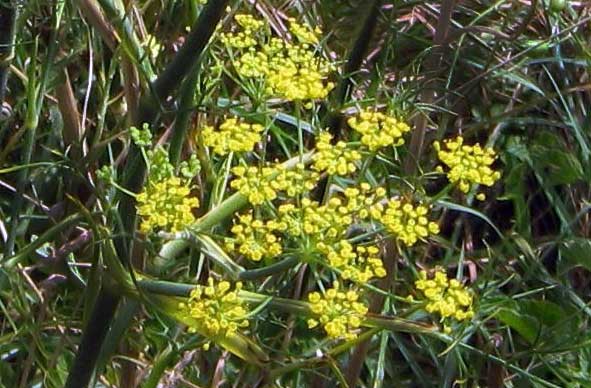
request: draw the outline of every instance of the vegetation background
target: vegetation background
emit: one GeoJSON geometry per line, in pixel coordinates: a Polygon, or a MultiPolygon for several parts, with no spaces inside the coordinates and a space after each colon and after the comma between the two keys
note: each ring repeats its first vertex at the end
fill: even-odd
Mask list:
{"type": "MultiPolygon", "coordinates": [[[[95,380],[97,386],[130,387],[280,386],[285,387],[357,386],[588,387],[591,380],[590,284],[591,280],[591,152],[591,4],[586,1],[550,0],[449,1],[325,0],[244,1],[148,0],[0,0],[0,312],[0,386],[10,387],[82,387],[95,380]],[[404,113],[411,128],[399,168],[392,175],[412,186],[420,184],[433,196],[442,182],[424,177],[438,163],[430,147],[433,140],[460,134],[497,150],[502,177],[481,202],[464,203],[452,195],[438,207],[441,233],[427,245],[395,260],[401,269],[410,262],[460,273],[477,294],[477,318],[450,342],[409,330],[377,330],[357,341],[326,345],[292,317],[273,313],[259,315],[254,326],[255,337],[278,345],[284,338],[294,344],[281,354],[265,348],[272,358],[265,366],[253,365],[219,346],[203,351],[201,337],[186,332],[171,316],[154,307],[157,296],[125,292],[122,277],[149,269],[150,243],[133,243],[136,225],[133,198],[122,194],[107,196],[95,173],[107,164],[122,188],[139,193],[143,180],[143,161],[129,139],[129,126],[151,123],[156,141],[169,145],[175,164],[192,152],[199,123],[223,114],[230,100],[239,99],[239,85],[226,79],[227,53],[220,49],[215,28],[228,29],[237,10],[267,20],[276,33],[284,35],[287,16],[323,28],[322,53],[336,63],[335,88],[313,113],[312,124],[330,128],[337,137],[346,129],[341,115],[361,101],[404,113]]],[[[167,265],[158,278],[181,283],[204,282],[209,262],[195,247],[167,265]]],[[[278,295],[299,300],[295,270],[273,282],[278,295]]],[[[212,174],[204,167],[199,178],[212,186],[227,179],[222,165],[211,162],[212,174]]],[[[412,272],[398,272],[391,292],[405,297],[414,278],[412,272]]],[[[297,149],[292,135],[274,133],[277,144],[297,149]]],[[[294,114],[274,118],[285,127],[294,126],[294,114]]],[[[275,157],[286,160],[282,148],[276,145],[275,157]]],[[[388,312],[395,302],[377,309],[388,312]]]]}

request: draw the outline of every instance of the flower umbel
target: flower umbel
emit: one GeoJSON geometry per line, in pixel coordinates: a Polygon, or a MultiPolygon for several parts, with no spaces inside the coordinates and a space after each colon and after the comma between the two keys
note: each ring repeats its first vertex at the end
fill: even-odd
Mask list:
{"type": "Polygon", "coordinates": [[[352,289],[348,291],[340,291],[338,282],[334,282],[333,288],[327,290],[323,295],[317,292],[310,293],[308,299],[311,304],[311,310],[315,318],[310,318],[307,322],[309,328],[313,328],[321,324],[330,339],[343,339],[348,340],[356,338],[358,329],[362,323],[365,315],[368,311],[368,307],[363,303],[358,301],[359,297],[358,291],[352,289]]]}
{"type": "Polygon", "coordinates": [[[387,231],[393,234],[397,240],[401,241],[407,246],[412,246],[420,239],[424,239],[431,234],[439,234],[439,229],[438,225],[427,218],[428,210],[426,206],[422,205],[412,206],[414,205],[399,199],[390,199],[385,208],[379,203],[371,209],[372,217],[384,225],[387,231]]]}
{"type": "Polygon", "coordinates": [[[145,233],[158,230],[158,229],[175,233],[184,229],[196,221],[192,211],[199,206],[199,199],[189,196],[191,190],[187,183],[183,183],[181,179],[173,176],[162,180],[154,182],[148,181],[143,192],[136,196],[137,204],[137,212],[142,218],[140,227],[141,231],[145,233]]]}
{"type": "Polygon", "coordinates": [[[282,252],[281,240],[273,232],[279,229],[278,223],[272,220],[264,222],[263,220],[254,219],[252,213],[238,216],[239,222],[232,227],[231,231],[234,235],[234,239],[228,239],[226,246],[229,250],[234,250],[254,261],[259,261],[263,258],[271,258],[280,255],[282,252]]]}
{"type": "Polygon", "coordinates": [[[429,279],[426,271],[419,272],[419,279],[415,281],[415,286],[417,290],[421,291],[427,302],[425,308],[426,312],[439,314],[441,321],[452,318],[458,321],[468,320],[473,317],[474,313],[472,308],[473,300],[473,295],[471,291],[467,289],[456,279],[448,279],[447,275],[441,270],[437,270],[432,279],[429,279]]]}
{"type": "Polygon", "coordinates": [[[410,131],[410,127],[405,123],[382,113],[368,110],[363,110],[356,116],[349,118],[347,122],[355,131],[361,134],[361,143],[368,147],[370,151],[377,151],[378,149],[392,145],[397,146],[404,144],[403,134],[410,131]]]}
{"type": "Polygon", "coordinates": [[[210,277],[207,285],[197,285],[191,292],[188,301],[179,305],[180,309],[184,311],[193,321],[189,328],[189,332],[197,332],[210,338],[227,336],[235,332],[240,328],[248,327],[247,310],[243,301],[238,297],[238,293],[242,287],[242,283],[239,282],[235,283],[233,291],[231,284],[227,281],[222,281],[217,283],[210,277]]]}
{"type": "Polygon", "coordinates": [[[247,167],[241,166],[237,166],[232,169],[232,172],[237,176],[231,183],[231,187],[237,190],[243,195],[247,197],[249,202],[253,205],[259,205],[265,202],[274,200],[277,196],[276,190],[271,187],[270,183],[273,177],[276,176],[276,169],[269,167],[264,167],[260,168],[252,166],[247,167]]]}
{"type": "Polygon", "coordinates": [[[348,149],[346,143],[342,141],[338,141],[336,145],[331,144],[332,135],[327,132],[323,132],[318,136],[316,146],[316,152],[313,157],[313,164],[312,168],[316,171],[321,172],[326,172],[330,175],[336,175],[343,176],[352,173],[356,170],[355,162],[361,159],[361,154],[355,150],[348,149]]]}
{"type": "Polygon", "coordinates": [[[342,240],[333,246],[327,245],[321,242],[317,245],[318,249],[326,255],[326,260],[330,266],[340,271],[340,275],[343,279],[361,283],[365,283],[374,278],[381,278],[386,276],[386,271],[382,261],[379,256],[379,249],[375,246],[358,246],[354,248],[353,245],[346,240],[342,240]]]}
{"type": "MultiPolygon", "coordinates": [[[[449,169],[446,173],[450,182],[458,186],[463,193],[468,193],[473,185],[482,184],[480,185],[491,186],[499,179],[501,175],[499,171],[495,171],[490,167],[494,162],[496,158],[496,152],[490,147],[483,148],[477,143],[472,146],[462,144],[464,140],[460,135],[455,139],[443,140],[443,148],[437,140],[433,145],[437,152],[439,160],[446,165],[449,169]]],[[[482,193],[478,193],[477,199],[484,200],[486,196],[482,193]]],[[[443,168],[439,165],[436,170],[443,173],[443,168]]]]}
{"type": "Polygon", "coordinates": [[[221,124],[217,130],[210,126],[205,126],[202,133],[203,139],[205,145],[212,148],[215,153],[219,155],[225,155],[231,152],[251,152],[254,146],[261,138],[260,134],[264,129],[262,125],[256,124],[251,124],[240,122],[238,118],[228,118],[221,124]]]}

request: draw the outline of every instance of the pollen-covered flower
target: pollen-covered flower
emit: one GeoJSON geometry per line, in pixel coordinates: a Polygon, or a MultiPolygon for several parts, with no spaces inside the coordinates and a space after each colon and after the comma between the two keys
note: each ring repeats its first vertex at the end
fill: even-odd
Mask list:
{"type": "Polygon", "coordinates": [[[426,300],[425,311],[437,314],[441,317],[441,321],[451,318],[460,321],[471,319],[475,314],[472,308],[473,300],[473,295],[471,291],[467,289],[456,279],[448,279],[447,275],[441,270],[437,270],[432,279],[429,279],[426,271],[419,272],[419,279],[415,281],[415,288],[420,291],[426,300]]]}
{"type": "Polygon", "coordinates": [[[265,27],[265,22],[241,14],[242,20],[235,19],[242,28],[242,32],[222,34],[221,39],[224,44],[241,50],[234,62],[234,66],[238,74],[244,78],[252,78],[264,81],[265,93],[269,96],[275,96],[288,101],[308,101],[304,106],[308,106],[310,100],[324,99],[334,87],[334,83],[327,80],[334,68],[330,62],[318,56],[314,48],[309,46],[318,42],[319,28],[313,29],[298,23],[290,18],[290,33],[297,38],[297,42],[287,42],[280,38],[256,33],[265,27]]]}
{"type": "Polygon", "coordinates": [[[152,231],[161,230],[173,232],[177,232],[182,230],[194,223],[195,219],[192,211],[199,206],[199,200],[195,197],[189,197],[191,188],[178,177],[173,176],[162,180],[153,182],[148,180],[144,191],[136,196],[137,206],[137,213],[142,217],[140,228],[142,232],[146,233],[152,231]]]}
{"type": "Polygon", "coordinates": [[[319,42],[319,38],[323,31],[318,27],[312,28],[309,26],[298,23],[295,18],[289,18],[289,29],[290,33],[294,35],[298,39],[300,43],[307,44],[316,44],[319,42]]]}
{"type": "Polygon", "coordinates": [[[316,184],[319,178],[318,172],[311,171],[306,169],[304,163],[297,163],[293,169],[287,169],[284,165],[279,165],[276,167],[277,175],[270,183],[274,190],[284,192],[289,197],[294,197],[300,194],[306,193],[312,190],[316,184]]]}
{"type": "Polygon", "coordinates": [[[382,261],[379,256],[379,248],[373,245],[367,246],[358,246],[354,248],[353,245],[346,240],[342,240],[334,245],[328,245],[321,242],[317,244],[318,249],[326,256],[327,263],[332,267],[340,271],[340,275],[343,279],[361,283],[365,283],[374,278],[381,278],[387,275],[382,261]]]}
{"type": "MultiPolygon", "coordinates": [[[[490,167],[494,162],[496,158],[496,152],[490,147],[483,148],[477,143],[472,146],[462,144],[464,140],[460,135],[455,139],[443,140],[443,148],[437,140],[433,145],[437,152],[439,160],[446,165],[449,169],[446,173],[450,182],[458,186],[463,193],[468,193],[473,185],[481,184],[490,187],[499,179],[501,175],[499,171],[495,171],[490,167]]],[[[483,201],[485,198],[484,193],[479,193],[476,198],[483,201]]],[[[436,170],[443,173],[444,169],[439,165],[436,170]]]]}
{"type": "Polygon", "coordinates": [[[282,250],[281,239],[274,232],[281,228],[277,222],[272,220],[264,221],[253,218],[252,212],[250,213],[238,216],[238,222],[230,229],[234,237],[227,240],[226,246],[229,250],[236,251],[241,254],[254,261],[259,261],[264,258],[272,258],[281,254],[282,250]]]}
{"type": "Polygon", "coordinates": [[[353,221],[353,217],[349,214],[343,206],[343,201],[339,198],[330,198],[326,205],[321,205],[317,202],[307,198],[303,198],[299,207],[297,207],[292,204],[282,204],[278,209],[280,223],[285,226],[284,232],[293,237],[306,237],[317,242],[322,241],[326,243],[340,240],[344,235],[347,229],[353,221]]]}
{"type": "Polygon", "coordinates": [[[365,316],[368,311],[368,307],[363,303],[359,301],[359,294],[357,290],[340,291],[338,282],[334,282],[333,288],[329,289],[323,294],[315,292],[309,294],[308,299],[311,304],[311,310],[314,316],[307,321],[309,328],[313,328],[319,325],[323,327],[329,338],[334,339],[342,339],[349,340],[357,337],[358,329],[361,325],[365,316]]]}
{"type": "Polygon", "coordinates": [[[330,175],[336,175],[343,176],[354,172],[357,168],[355,162],[361,159],[361,154],[355,150],[348,149],[347,145],[344,141],[339,141],[334,145],[331,144],[332,135],[327,132],[323,132],[318,136],[316,144],[316,152],[313,156],[313,163],[312,167],[315,171],[328,173],[330,175]]]}
{"type": "Polygon", "coordinates": [[[236,166],[232,170],[236,177],[231,183],[231,187],[237,190],[243,195],[248,198],[248,201],[253,205],[259,205],[267,201],[271,201],[277,198],[277,192],[270,184],[271,181],[276,174],[276,169],[269,167],[262,167],[262,168],[251,166],[247,167],[241,166],[236,166]]]}
{"type": "Polygon", "coordinates": [[[377,221],[383,224],[387,231],[393,234],[397,240],[401,241],[407,246],[413,246],[419,239],[423,240],[431,234],[439,234],[439,228],[437,224],[427,218],[428,212],[428,208],[423,205],[414,206],[412,204],[399,199],[390,199],[384,208],[383,204],[378,204],[371,209],[371,216],[377,221]]]}
{"type": "Polygon", "coordinates": [[[251,152],[254,146],[261,138],[260,134],[264,129],[262,125],[256,124],[250,124],[242,122],[236,117],[226,119],[217,130],[210,126],[204,127],[202,132],[204,144],[209,147],[211,147],[216,154],[225,155],[231,152],[251,152]]]}
{"type": "Polygon", "coordinates": [[[247,318],[248,312],[242,299],[239,298],[238,293],[242,287],[242,283],[237,282],[232,291],[232,285],[226,281],[222,281],[217,283],[210,277],[207,285],[198,285],[191,291],[189,299],[186,303],[180,303],[179,307],[188,317],[192,318],[192,323],[189,327],[189,332],[197,332],[210,338],[226,336],[236,332],[240,328],[248,327],[249,324],[247,318]]]}
{"type": "Polygon", "coordinates": [[[352,129],[361,134],[361,143],[368,147],[372,151],[376,151],[381,148],[393,145],[398,146],[404,144],[403,134],[410,131],[410,127],[405,123],[393,117],[388,116],[380,112],[371,111],[367,110],[363,110],[356,116],[350,118],[346,121],[352,129]]]}
{"type": "Polygon", "coordinates": [[[255,19],[252,15],[244,14],[237,14],[234,18],[237,23],[242,29],[242,31],[225,33],[220,34],[220,41],[229,47],[240,48],[246,48],[254,46],[257,44],[256,33],[265,26],[265,22],[255,19]]]}

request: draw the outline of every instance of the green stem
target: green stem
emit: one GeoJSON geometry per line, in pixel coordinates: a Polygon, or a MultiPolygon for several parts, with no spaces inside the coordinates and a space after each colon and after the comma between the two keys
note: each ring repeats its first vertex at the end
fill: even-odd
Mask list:
{"type": "Polygon", "coordinates": [[[180,97],[178,103],[178,108],[172,131],[172,136],[170,142],[169,155],[170,161],[175,168],[177,168],[181,160],[181,154],[186,137],[194,101],[195,91],[198,83],[200,70],[198,64],[196,66],[182,85],[180,91],[180,97]]]}
{"type": "Polygon", "coordinates": [[[64,388],[76,388],[87,387],[91,379],[99,354],[98,350],[102,345],[117,307],[120,297],[111,293],[103,288],[99,294],[95,303],[92,314],[83,332],[82,339],[77,351],[75,359],[70,371],[64,388]]]}
{"type": "Polygon", "coordinates": [[[0,109],[4,101],[7,83],[9,66],[14,54],[14,45],[16,33],[16,21],[18,17],[18,7],[15,1],[2,1],[0,4],[0,109]]]}
{"type": "MultiPolygon", "coordinates": [[[[211,210],[197,221],[195,225],[191,228],[193,232],[197,233],[207,231],[233,215],[248,204],[247,198],[239,193],[235,193],[225,200],[218,206],[211,210]]],[[[159,257],[163,260],[172,260],[177,256],[185,249],[189,246],[189,241],[180,239],[170,241],[163,245],[159,253],[159,257]]],[[[302,155],[301,160],[299,155],[283,163],[287,169],[293,169],[302,159],[305,164],[310,162],[312,158],[312,152],[302,155]]]]}
{"type": "Polygon", "coordinates": [[[344,69],[344,75],[334,91],[334,104],[328,118],[328,123],[329,131],[338,139],[338,132],[342,123],[342,117],[340,110],[350,94],[352,85],[352,75],[359,70],[370,44],[377,22],[382,1],[380,0],[373,0],[369,6],[366,2],[361,2],[359,10],[362,14],[364,9],[369,9],[368,13],[358,34],[344,69]]]}
{"type": "Polygon", "coordinates": [[[249,281],[265,277],[272,275],[276,273],[282,272],[292,267],[301,261],[296,257],[288,257],[288,258],[268,266],[261,268],[250,270],[246,270],[238,274],[238,278],[241,280],[247,280],[249,281]]]}
{"type": "Polygon", "coordinates": [[[163,99],[169,95],[180,83],[187,74],[192,71],[196,63],[200,58],[226,8],[229,0],[209,0],[203,9],[186,40],[186,42],[181,48],[160,76],[156,80],[153,84],[153,90],[158,99],[163,99]]]}

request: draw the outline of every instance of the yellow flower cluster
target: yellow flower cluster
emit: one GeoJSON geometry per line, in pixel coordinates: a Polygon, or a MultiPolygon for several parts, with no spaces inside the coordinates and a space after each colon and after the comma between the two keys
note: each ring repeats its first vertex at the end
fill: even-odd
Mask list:
{"type": "Polygon", "coordinates": [[[302,44],[318,44],[320,35],[322,34],[322,31],[318,26],[313,29],[309,26],[303,25],[297,22],[295,18],[289,18],[289,29],[290,33],[294,35],[302,44]]]}
{"type": "Polygon", "coordinates": [[[296,45],[288,43],[284,43],[284,49],[270,58],[268,65],[267,82],[267,94],[276,95],[289,101],[312,100],[324,99],[334,87],[334,82],[324,82],[332,68],[328,62],[316,57],[314,51],[310,49],[307,45],[296,45]]]}
{"type": "Polygon", "coordinates": [[[283,204],[278,207],[279,218],[279,222],[285,225],[285,232],[293,237],[306,237],[316,241],[323,241],[327,243],[340,240],[347,228],[353,222],[353,217],[347,213],[346,209],[343,205],[343,201],[339,198],[331,198],[325,205],[321,205],[317,202],[307,198],[303,198],[299,207],[297,207],[292,204],[283,204]]]}
{"type": "Polygon", "coordinates": [[[277,198],[277,191],[269,184],[277,174],[276,168],[268,167],[260,167],[262,168],[251,166],[247,167],[241,166],[236,166],[232,170],[236,177],[230,184],[232,188],[237,190],[243,195],[248,198],[248,201],[253,205],[259,205],[267,201],[271,201],[277,198]]]}
{"type": "Polygon", "coordinates": [[[197,198],[189,196],[191,190],[187,183],[185,183],[178,177],[172,176],[159,181],[151,182],[149,179],[143,192],[136,196],[137,206],[137,212],[142,218],[140,227],[141,231],[145,233],[159,229],[169,231],[174,233],[184,229],[195,221],[192,211],[199,206],[199,202],[197,198]]]}
{"type": "Polygon", "coordinates": [[[238,25],[242,26],[242,31],[234,33],[224,33],[220,34],[220,41],[229,47],[240,48],[246,48],[254,46],[257,44],[257,40],[255,36],[256,32],[262,29],[265,25],[265,23],[256,19],[251,15],[245,14],[237,14],[234,18],[238,25]]]}
{"type": "MultiPolygon", "coordinates": [[[[464,145],[462,136],[459,136],[455,139],[448,139],[443,142],[445,149],[442,149],[441,144],[436,141],[434,147],[438,154],[438,159],[448,167],[447,176],[450,182],[458,186],[463,193],[468,193],[473,185],[480,184],[487,186],[492,186],[501,176],[500,172],[492,170],[490,166],[495,162],[496,154],[494,150],[488,147],[482,148],[478,143],[472,146],[464,145]]],[[[482,193],[478,193],[476,199],[484,200],[486,196],[482,193]]],[[[439,165],[436,170],[443,173],[443,168],[439,165]]]]}
{"type": "Polygon", "coordinates": [[[390,199],[385,207],[381,204],[377,204],[371,208],[371,217],[383,224],[387,231],[393,234],[397,240],[402,241],[405,245],[410,246],[414,245],[419,239],[424,239],[430,234],[439,234],[439,227],[435,222],[429,221],[427,217],[428,207],[421,205],[414,206],[410,203],[406,203],[401,200],[395,199],[390,199]]]}
{"type": "Polygon", "coordinates": [[[350,118],[346,121],[352,129],[361,134],[361,143],[368,147],[370,151],[377,151],[378,149],[392,145],[399,146],[404,144],[403,134],[410,131],[410,127],[405,123],[382,113],[373,111],[363,110],[356,116],[350,118]]]}
{"type": "Polygon", "coordinates": [[[239,15],[245,19],[236,21],[242,26],[244,31],[234,34],[223,34],[221,41],[228,46],[246,50],[236,60],[235,67],[239,75],[245,78],[265,78],[265,90],[268,95],[274,95],[289,101],[324,99],[333,87],[335,83],[325,81],[329,74],[333,69],[330,63],[316,56],[314,49],[309,45],[318,41],[319,29],[311,29],[292,20],[290,24],[290,32],[299,39],[299,43],[290,43],[276,37],[269,38],[267,42],[257,41],[255,32],[263,27],[264,23],[246,15],[239,15]]]}
{"type": "Polygon", "coordinates": [[[221,155],[225,155],[231,152],[248,152],[252,150],[254,146],[261,138],[260,134],[264,129],[262,125],[256,124],[250,124],[242,122],[237,118],[228,118],[220,125],[217,131],[211,126],[205,126],[202,131],[203,139],[205,145],[212,148],[215,153],[221,155]]]}
{"type": "Polygon", "coordinates": [[[369,308],[363,303],[359,302],[359,296],[358,292],[354,290],[345,291],[339,291],[339,284],[335,282],[332,289],[327,289],[323,296],[317,292],[310,293],[308,299],[311,304],[311,310],[315,317],[307,321],[309,328],[314,328],[320,324],[324,329],[329,337],[335,339],[343,339],[348,340],[356,338],[358,329],[362,323],[369,308]]]}
{"type": "Polygon", "coordinates": [[[382,261],[379,257],[379,249],[375,246],[358,246],[354,248],[347,240],[342,240],[333,246],[321,242],[317,244],[317,248],[326,255],[326,258],[330,266],[340,271],[340,275],[343,279],[361,283],[365,283],[374,278],[381,278],[386,276],[386,272],[382,261]]]}
{"type": "Polygon", "coordinates": [[[217,283],[210,277],[206,286],[202,285],[197,285],[191,292],[187,303],[180,303],[179,307],[183,311],[192,319],[192,323],[189,328],[189,332],[197,332],[210,338],[227,336],[233,334],[240,328],[248,327],[249,323],[246,317],[248,313],[244,306],[244,302],[238,297],[238,293],[242,287],[241,282],[236,283],[233,290],[231,284],[225,280],[217,283]]]}
{"type": "Polygon", "coordinates": [[[472,318],[474,314],[472,307],[473,301],[473,296],[470,290],[466,289],[457,279],[449,279],[443,271],[440,270],[435,273],[433,279],[428,279],[427,272],[422,270],[419,274],[419,279],[415,281],[415,285],[416,289],[421,291],[427,301],[425,309],[430,313],[436,313],[440,316],[442,321],[448,318],[453,318],[459,321],[467,320],[472,318]]]}
{"type": "Polygon", "coordinates": [[[299,163],[292,169],[287,169],[282,165],[278,165],[276,168],[278,174],[270,183],[275,190],[284,192],[287,197],[295,197],[298,195],[311,191],[315,186],[319,178],[318,173],[306,169],[304,163],[299,163]]]}
{"type": "Polygon", "coordinates": [[[263,220],[254,219],[252,213],[238,216],[239,222],[232,227],[231,231],[234,235],[234,239],[228,239],[226,246],[228,250],[236,251],[254,261],[259,261],[263,258],[272,258],[281,254],[282,250],[281,239],[272,233],[280,229],[280,225],[276,222],[272,220],[264,222],[263,220]]]}
{"type": "Polygon", "coordinates": [[[327,132],[319,133],[316,143],[316,152],[313,156],[313,164],[312,169],[319,172],[325,172],[330,175],[336,175],[343,176],[352,173],[356,170],[355,162],[361,159],[361,155],[358,151],[347,149],[347,144],[342,141],[338,141],[336,145],[331,144],[332,135],[327,132]]]}

